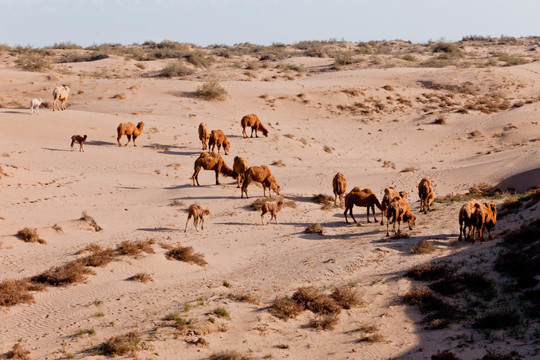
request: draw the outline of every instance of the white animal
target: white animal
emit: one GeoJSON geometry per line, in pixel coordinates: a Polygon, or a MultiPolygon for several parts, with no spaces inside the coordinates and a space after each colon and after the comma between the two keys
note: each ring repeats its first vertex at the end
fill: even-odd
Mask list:
{"type": "Polygon", "coordinates": [[[36,113],[39,114],[39,108],[42,102],[42,99],[40,98],[33,98],[30,103],[31,113],[33,116],[34,112],[38,112],[36,113]]]}

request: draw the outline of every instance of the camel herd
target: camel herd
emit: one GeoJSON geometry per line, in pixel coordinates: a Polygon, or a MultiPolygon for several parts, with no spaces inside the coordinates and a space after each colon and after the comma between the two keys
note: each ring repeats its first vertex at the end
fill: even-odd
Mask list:
{"type": "MultiPolygon", "coordinates": [[[[232,169],[227,165],[220,153],[222,147],[225,155],[229,154],[230,144],[224,132],[219,129],[210,131],[206,123],[200,122],[198,129],[198,133],[203,149],[211,152],[201,152],[200,156],[195,160],[192,178],[193,184],[199,186],[198,175],[201,169],[215,171],[216,185],[220,185],[219,174],[234,178],[237,182],[237,187],[241,189],[241,198],[248,197],[248,187],[251,182],[258,182],[262,184],[264,198],[268,188],[268,197],[273,192],[279,196],[281,189],[267,165],[249,166],[246,159],[236,155],[232,169]]],[[[393,187],[385,188],[381,203],[370,188],[355,187],[347,194],[347,179],[339,171],[332,180],[335,207],[339,196],[340,206],[345,203],[344,215],[346,223],[349,223],[347,213],[351,216],[352,220],[356,223],[352,210],[354,205],[367,208],[367,222],[370,223],[370,209],[376,223],[375,206],[381,211],[381,225],[384,225],[384,218],[386,218],[387,231],[385,236],[389,236],[389,225],[393,224],[394,235],[401,234],[401,222],[406,223],[411,231],[417,217],[411,212],[406,191],[399,191],[393,187]]],[[[460,242],[465,237],[476,241],[476,233],[483,242],[483,234],[486,229],[491,240],[491,231],[496,224],[497,212],[495,203],[481,203],[476,200],[470,200],[462,206],[459,212],[460,242]]],[[[418,193],[420,201],[420,212],[427,214],[434,199],[433,183],[425,176],[418,185],[418,193]]],[[[119,124],[117,128],[117,143],[121,146],[120,140],[125,134],[128,139],[126,147],[133,137],[133,146],[136,146],[136,138],[143,132],[144,122],[140,121],[136,126],[131,122],[119,124]]],[[[256,114],[249,114],[242,117],[241,122],[243,138],[247,138],[246,128],[251,126],[251,137],[258,136],[259,130],[266,137],[269,133],[256,114]]],[[[53,90],[53,110],[65,110],[70,88],[66,85],[60,85],[53,90]]],[[[201,208],[197,203],[189,206],[185,232],[189,221],[193,217],[196,231],[199,219],[203,230],[204,215],[210,215],[210,210],[201,208]]],[[[271,217],[267,224],[273,220],[277,223],[277,213],[284,207],[281,200],[276,203],[267,202],[262,205],[261,223],[266,213],[270,213],[271,217]]],[[[76,141],[80,146],[79,151],[83,152],[83,145],[88,136],[74,135],[71,138],[71,148],[73,152],[76,141]]],[[[30,105],[32,114],[38,111],[43,99],[32,99],[30,105]]]]}

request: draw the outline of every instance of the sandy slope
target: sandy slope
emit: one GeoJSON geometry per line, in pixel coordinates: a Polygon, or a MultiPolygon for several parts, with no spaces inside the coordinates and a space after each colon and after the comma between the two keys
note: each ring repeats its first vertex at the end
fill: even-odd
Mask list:
{"type": "MultiPolygon", "coordinates": [[[[439,349],[456,346],[458,327],[436,332],[423,330],[417,310],[402,305],[398,299],[412,286],[410,281],[397,275],[412,265],[464,252],[485,252],[494,244],[456,246],[458,204],[436,204],[434,213],[420,214],[410,238],[395,240],[385,238],[385,229],[376,223],[366,224],[364,209],[354,208],[361,226],[345,226],[341,208],[325,211],[311,201],[312,194],[331,194],[331,179],[338,170],[346,175],[349,186],[371,187],[381,199],[384,187],[394,185],[409,192],[413,211],[418,213],[416,186],[423,175],[432,178],[437,195],[466,191],[471,185],[482,182],[496,184],[512,176],[540,168],[538,102],[495,114],[449,114],[445,125],[432,125],[433,118],[420,113],[421,104],[413,103],[412,108],[368,117],[337,110],[336,105],[358,101],[340,91],[347,88],[359,88],[380,99],[397,94],[412,99],[425,91],[417,81],[473,81],[485,87],[503,83],[502,79],[525,84],[521,90],[507,90],[515,98],[537,95],[540,88],[540,65],[531,64],[518,67],[489,69],[379,69],[325,73],[292,81],[222,81],[230,96],[225,102],[206,102],[192,96],[200,82],[133,78],[110,80],[68,76],[52,81],[44,74],[22,72],[10,68],[0,69],[0,89],[5,102],[17,100],[25,106],[31,97],[41,97],[52,103],[51,92],[56,83],[70,83],[72,90],[69,109],[61,113],[42,108],[40,116],[31,116],[28,109],[0,109],[0,164],[6,174],[0,181],[2,192],[0,256],[3,266],[0,280],[27,277],[76,258],[75,253],[90,243],[113,247],[122,241],[153,238],[162,243],[190,245],[203,254],[209,265],[202,267],[167,260],[161,247],[155,244],[156,253],[137,259],[125,258],[97,270],[87,283],[35,293],[36,303],[0,310],[0,353],[6,352],[19,338],[35,359],[62,359],[62,349],[78,358],[100,358],[84,352],[111,336],[139,328],[150,347],[141,358],[156,359],[200,359],[222,349],[234,349],[260,357],[303,359],[346,359],[427,358],[439,349]],[[202,187],[192,187],[190,177],[200,149],[196,126],[203,120],[212,129],[223,129],[231,141],[231,154],[224,157],[230,166],[235,155],[243,155],[251,165],[269,164],[287,200],[295,200],[296,208],[287,207],[278,215],[279,225],[260,226],[260,215],[248,207],[263,190],[255,185],[249,187],[251,199],[240,199],[240,192],[231,178],[222,178],[222,185],[214,185],[214,172],[202,171],[198,178],[202,187]],[[367,306],[343,312],[335,331],[316,331],[305,326],[311,317],[309,312],[286,322],[273,318],[265,309],[276,296],[289,295],[300,286],[330,287],[355,281],[367,306]],[[227,307],[232,319],[219,321],[229,330],[205,335],[209,347],[196,347],[163,323],[164,315],[184,311],[186,302],[192,305],[186,316],[202,319],[217,306],[227,307]],[[146,123],[137,148],[116,146],[116,125],[128,121],[146,123]],[[255,112],[270,128],[269,138],[242,139],[239,118],[250,112],[255,112]],[[196,233],[190,225],[184,234],[185,208],[195,201],[212,210],[204,231],[196,233]],[[385,341],[378,343],[357,343],[359,324],[376,324],[385,341]],[[36,227],[47,245],[24,243],[13,234],[25,226],[36,227]],[[433,239],[439,250],[433,255],[410,255],[409,248],[422,239],[433,239]],[[84,153],[69,151],[71,134],[88,134],[84,153]],[[228,300],[227,293],[250,293],[259,300],[259,305],[228,300]],[[97,233],[77,219],[86,210],[104,230],[97,233]],[[325,236],[303,234],[304,228],[318,221],[328,229],[325,236]],[[154,281],[146,284],[124,280],[138,272],[150,273],[154,281]],[[97,335],[72,338],[79,329],[95,329],[97,335]],[[62,227],[63,234],[50,228],[55,223],[62,227]],[[389,92],[380,88],[388,83],[395,89],[389,92]],[[169,206],[174,199],[181,201],[182,206],[169,206]],[[477,129],[482,136],[468,138],[477,129]],[[124,94],[126,99],[112,99],[117,94],[124,94]],[[231,289],[223,286],[224,279],[232,284],[231,289]],[[382,167],[385,160],[396,167],[382,167]],[[416,168],[415,172],[400,172],[407,168],[416,168]],[[281,160],[284,166],[270,165],[281,160]],[[504,129],[510,122],[516,128],[504,129]]],[[[484,355],[482,342],[461,351],[466,358],[484,355]]],[[[92,66],[113,68],[119,64],[109,59],[92,66]]],[[[516,342],[494,346],[512,350],[516,342]]],[[[500,231],[512,225],[501,222],[500,231]]]]}

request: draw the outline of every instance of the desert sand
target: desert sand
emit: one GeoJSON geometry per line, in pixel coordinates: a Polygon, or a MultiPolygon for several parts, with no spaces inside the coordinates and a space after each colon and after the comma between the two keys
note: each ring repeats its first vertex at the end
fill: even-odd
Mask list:
{"type": "MultiPolygon", "coordinates": [[[[420,283],[403,276],[404,271],[415,265],[443,259],[492,270],[488,263],[472,263],[475,257],[493,258],[496,244],[506,230],[518,227],[522,219],[539,217],[540,207],[500,220],[495,229],[495,241],[458,243],[458,211],[463,202],[436,202],[428,214],[420,214],[417,185],[425,175],[434,182],[436,197],[463,193],[479,182],[522,191],[539,184],[540,154],[540,63],[535,61],[516,66],[442,67],[369,66],[366,62],[324,72],[334,59],[303,57],[271,61],[271,67],[248,70],[219,63],[184,78],[162,78],[151,76],[169,60],[148,61],[145,69],[138,68],[135,61],[116,55],[98,61],[57,64],[45,71],[27,72],[15,63],[16,56],[3,51],[0,64],[0,153],[2,206],[0,210],[0,280],[28,278],[81,257],[78,253],[90,244],[114,248],[123,241],[154,240],[154,253],[133,257],[123,256],[87,276],[86,282],[32,292],[35,302],[0,308],[0,354],[6,353],[19,341],[34,359],[103,358],[94,348],[111,337],[137,330],[146,346],[136,354],[141,359],[204,359],[228,349],[258,359],[428,359],[439,350],[449,349],[462,359],[482,358],[488,348],[505,354],[514,350],[526,358],[538,357],[538,347],[527,332],[522,339],[497,332],[492,340],[462,321],[440,330],[425,330],[418,308],[403,304],[400,297],[420,283]],[[250,184],[250,199],[242,198],[234,179],[220,175],[221,185],[215,185],[213,170],[199,173],[200,188],[192,185],[193,163],[202,151],[197,132],[200,121],[225,132],[231,144],[230,155],[222,155],[230,168],[236,155],[244,157],[250,165],[268,165],[280,186],[286,205],[278,215],[279,224],[260,225],[260,213],[249,206],[263,194],[262,186],[250,184]],[[352,209],[359,224],[346,225],[341,207],[323,207],[311,200],[314,194],[332,195],[332,178],[338,171],[346,176],[349,190],[355,186],[372,189],[381,201],[385,186],[407,191],[409,203],[418,220],[412,231],[402,226],[407,238],[385,238],[386,226],[366,222],[365,208],[352,209]],[[314,316],[309,310],[287,321],[272,316],[268,308],[277,296],[291,296],[299,287],[312,286],[325,291],[344,284],[354,285],[365,304],[341,312],[334,330],[317,330],[307,325],[314,316]],[[29,99],[40,97],[52,105],[52,89],[63,83],[71,87],[67,110],[59,112],[42,106],[39,115],[30,115],[29,99]],[[204,266],[166,259],[163,245],[172,246],[192,246],[209,263],[204,266]],[[145,123],[136,146],[117,147],[116,127],[121,122],[145,123]],[[241,117],[255,112],[270,131],[268,137],[242,139],[241,117]],[[207,101],[194,94],[208,76],[217,77],[228,95],[224,101],[207,101]],[[459,111],[487,94],[498,94],[510,103],[506,109],[488,113],[472,109],[459,111]],[[171,314],[203,324],[212,315],[216,326],[198,334],[180,331],[164,318],[171,314]],[[212,211],[198,233],[191,222],[185,234],[186,209],[195,202],[212,211]],[[24,242],[15,234],[24,227],[35,228],[46,244],[24,242]],[[409,249],[421,240],[431,240],[437,251],[414,256],[409,249]],[[359,341],[361,325],[374,325],[381,337],[376,341],[359,341]],[[83,152],[70,150],[71,135],[88,135],[83,152]],[[433,85],[461,85],[469,81],[477,90],[471,94],[433,85]],[[302,65],[305,73],[280,73],[277,64],[302,65]],[[304,228],[318,222],[325,228],[324,236],[304,233],[304,228]],[[79,218],[84,210],[104,229],[97,231],[79,218]],[[153,280],[147,283],[126,280],[137,273],[147,273],[153,280]],[[229,318],[213,315],[215,308],[226,308],[229,318]],[[254,301],[239,301],[243,294],[254,301]],[[475,342],[465,342],[473,334],[475,342]]],[[[226,61],[247,64],[257,58],[238,56],[226,61]]]]}

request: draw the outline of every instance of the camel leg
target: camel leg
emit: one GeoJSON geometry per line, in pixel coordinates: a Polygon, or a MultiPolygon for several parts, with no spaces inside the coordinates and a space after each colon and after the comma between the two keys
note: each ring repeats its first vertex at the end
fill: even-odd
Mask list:
{"type": "Polygon", "coordinates": [[[264,211],[261,215],[261,222],[264,226],[263,218],[265,214],[265,213],[264,211]]]}
{"type": "Polygon", "coordinates": [[[378,221],[376,218],[375,213],[375,206],[373,205],[370,207],[372,208],[372,212],[375,223],[379,222],[378,221]]]}
{"type": "Polygon", "coordinates": [[[188,218],[187,219],[185,228],[185,232],[187,232],[187,228],[189,221],[191,217],[191,214],[188,214],[188,218]]]}
{"type": "Polygon", "coordinates": [[[193,186],[196,186],[196,182],[198,187],[199,186],[198,177],[198,173],[200,172],[200,168],[199,167],[195,168],[195,170],[193,176],[192,174],[193,186]]]}
{"type": "Polygon", "coordinates": [[[117,137],[117,141],[119,148],[121,145],[120,140],[122,136],[123,135],[118,135],[117,137]]]}
{"type": "Polygon", "coordinates": [[[334,206],[337,206],[337,197],[338,197],[337,193],[334,193],[335,197],[334,204],[334,206]]]}
{"type": "Polygon", "coordinates": [[[458,241],[462,241],[462,236],[463,224],[460,220],[460,231],[458,241]]]}
{"type": "Polygon", "coordinates": [[[137,137],[138,136],[133,135],[133,145],[136,147],[137,146],[135,142],[135,141],[137,137]]]}
{"type": "Polygon", "coordinates": [[[126,135],[128,139],[128,142],[123,146],[127,146],[131,140],[131,135],[126,135]]]}
{"type": "Polygon", "coordinates": [[[389,222],[387,218],[387,230],[386,237],[389,237],[389,222]]]}
{"type": "Polygon", "coordinates": [[[276,224],[278,224],[277,219],[277,214],[274,214],[274,219],[276,224]]]}
{"type": "Polygon", "coordinates": [[[221,170],[216,169],[215,173],[216,181],[216,185],[220,185],[219,180],[219,171],[221,170]]]}
{"type": "Polygon", "coordinates": [[[198,223],[198,216],[196,215],[192,218],[194,218],[194,226],[197,232],[198,232],[198,227],[197,229],[198,223]]]}
{"type": "Polygon", "coordinates": [[[345,219],[347,224],[349,224],[349,222],[347,218],[347,213],[348,209],[346,208],[344,212],[345,219]]]}
{"type": "Polygon", "coordinates": [[[369,218],[370,210],[370,206],[368,206],[370,205],[366,206],[367,212],[367,222],[370,223],[371,223],[370,219],[369,218]]]}
{"type": "Polygon", "coordinates": [[[81,143],[80,146],[80,152],[84,152],[83,147],[83,143],[81,143]]]}
{"type": "Polygon", "coordinates": [[[201,215],[200,220],[201,218],[201,230],[204,230],[204,219],[201,215]]]}

